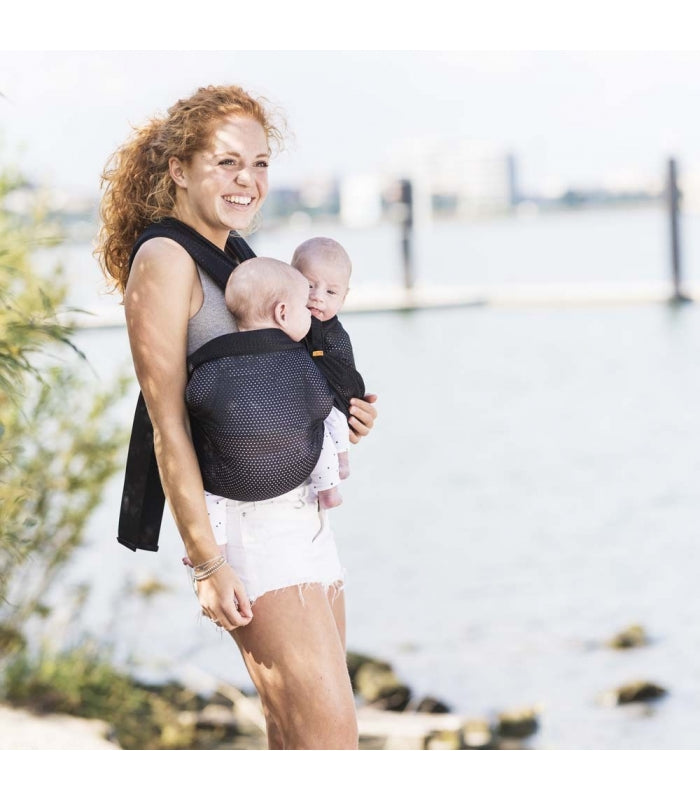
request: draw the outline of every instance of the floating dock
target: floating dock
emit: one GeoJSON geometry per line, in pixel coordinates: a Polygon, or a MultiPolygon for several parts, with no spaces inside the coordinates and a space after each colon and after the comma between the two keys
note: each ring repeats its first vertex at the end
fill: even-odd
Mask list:
{"type": "MultiPolygon", "coordinates": [[[[473,307],[508,308],[560,308],[576,306],[619,306],[624,305],[670,303],[675,298],[669,282],[655,282],[547,283],[420,286],[410,289],[392,286],[369,286],[352,288],[345,303],[342,313],[373,313],[473,307]]],[[[63,319],[72,322],[79,328],[111,328],[124,326],[124,308],[116,303],[87,308],[83,312],[63,314],[63,319]]],[[[690,284],[684,287],[683,296],[689,301],[700,300],[700,284],[690,284]]]]}

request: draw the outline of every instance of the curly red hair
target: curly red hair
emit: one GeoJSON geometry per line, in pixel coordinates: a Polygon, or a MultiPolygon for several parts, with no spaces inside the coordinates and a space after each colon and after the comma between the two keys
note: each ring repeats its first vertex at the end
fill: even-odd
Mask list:
{"type": "Polygon", "coordinates": [[[169,173],[169,161],[174,156],[185,162],[206,147],[219,120],[231,114],[249,117],[259,122],[265,131],[269,144],[282,145],[282,132],[273,122],[264,98],[254,98],[238,86],[210,86],[200,88],[189,98],[179,100],[169,108],[165,116],[152,118],[145,124],[134,129],[134,133],[109,159],[101,177],[101,187],[104,191],[100,207],[101,224],[95,254],[113,290],[123,293],[128,279],[130,254],[137,238],[150,223],[171,214],[175,201],[175,185],[169,173]]]}

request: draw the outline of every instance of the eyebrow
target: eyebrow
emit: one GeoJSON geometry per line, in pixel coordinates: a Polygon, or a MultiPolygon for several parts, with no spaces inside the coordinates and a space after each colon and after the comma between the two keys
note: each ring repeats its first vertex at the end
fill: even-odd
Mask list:
{"type": "MultiPolygon", "coordinates": [[[[228,156],[235,156],[239,158],[242,157],[240,153],[236,151],[224,151],[222,152],[213,153],[215,157],[228,156]]],[[[255,156],[252,158],[269,158],[271,154],[270,151],[265,152],[255,156]]]]}

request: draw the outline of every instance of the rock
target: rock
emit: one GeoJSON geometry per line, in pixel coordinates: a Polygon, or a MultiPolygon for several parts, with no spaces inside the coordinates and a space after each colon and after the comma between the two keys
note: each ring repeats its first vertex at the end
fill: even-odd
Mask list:
{"type": "Polygon", "coordinates": [[[427,696],[415,705],[415,711],[420,712],[437,714],[450,713],[451,709],[443,702],[431,696],[427,696]]]}
{"type": "Polygon", "coordinates": [[[644,646],[649,644],[649,639],[645,630],[641,625],[632,625],[619,632],[606,643],[609,647],[616,649],[626,649],[644,646]]]}
{"type": "Polygon", "coordinates": [[[604,694],[601,701],[606,705],[620,705],[629,703],[650,701],[660,699],[668,694],[668,690],[656,684],[646,681],[636,681],[621,686],[604,694]]]}
{"type": "Polygon", "coordinates": [[[539,725],[537,710],[533,708],[527,708],[518,710],[502,712],[498,715],[495,730],[496,736],[506,739],[522,739],[530,736],[537,732],[539,725]]]}
{"type": "Polygon", "coordinates": [[[523,744],[523,740],[519,739],[498,739],[494,748],[498,750],[522,750],[529,749],[523,744]]]}
{"type": "Polygon", "coordinates": [[[222,729],[234,734],[238,729],[238,723],[236,715],[230,706],[226,706],[221,704],[211,703],[204,708],[197,716],[197,727],[203,729],[222,729]]]}
{"type": "Polygon", "coordinates": [[[411,696],[411,691],[409,687],[403,684],[400,684],[394,687],[382,690],[379,696],[375,700],[368,704],[370,707],[382,710],[399,712],[406,710],[409,704],[411,696]]]}
{"type": "Polygon", "coordinates": [[[443,730],[433,732],[426,737],[425,745],[425,749],[430,750],[457,750],[464,749],[464,744],[461,731],[457,730],[443,730]]]}
{"type": "Polygon", "coordinates": [[[357,668],[354,676],[355,690],[366,702],[372,703],[402,686],[389,664],[385,662],[375,661],[366,661],[357,668]]]}
{"type": "Polygon", "coordinates": [[[348,652],[346,658],[350,679],[354,693],[358,693],[356,680],[357,674],[361,667],[368,664],[391,671],[391,665],[387,662],[363,654],[352,652],[348,652]]]}
{"type": "Polygon", "coordinates": [[[462,728],[462,737],[464,749],[494,749],[496,742],[496,738],[488,720],[484,719],[473,719],[467,721],[462,728]]]}

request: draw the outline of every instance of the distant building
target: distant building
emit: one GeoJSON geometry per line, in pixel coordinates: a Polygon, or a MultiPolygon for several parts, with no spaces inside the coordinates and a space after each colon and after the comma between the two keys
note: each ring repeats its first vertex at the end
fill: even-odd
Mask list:
{"type": "Polygon", "coordinates": [[[337,216],[340,210],[339,185],[337,178],[326,176],[318,176],[304,181],[300,185],[299,198],[302,210],[307,212],[313,217],[337,216]]]}
{"type": "Polygon", "coordinates": [[[432,210],[468,216],[476,214],[506,211],[514,207],[518,200],[516,164],[513,154],[492,143],[467,140],[426,140],[414,139],[399,143],[393,148],[390,169],[396,174],[410,179],[430,196],[432,210]]]}
{"type": "Polygon", "coordinates": [[[274,221],[287,220],[302,215],[309,219],[321,217],[336,217],[339,212],[339,192],[338,181],[334,178],[317,178],[304,181],[295,186],[270,188],[266,201],[264,213],[266,220],[274,221]]]}
{"type": "Polygon", "coordinates": [[[339,193],[340,217],[342,224],[351,227],[370,226],[376,224],[381,220],[383,211],[382,204],[382,193],[387,179],[377,174],[353,174],[345,177],[341,180],[339,193]]]}

